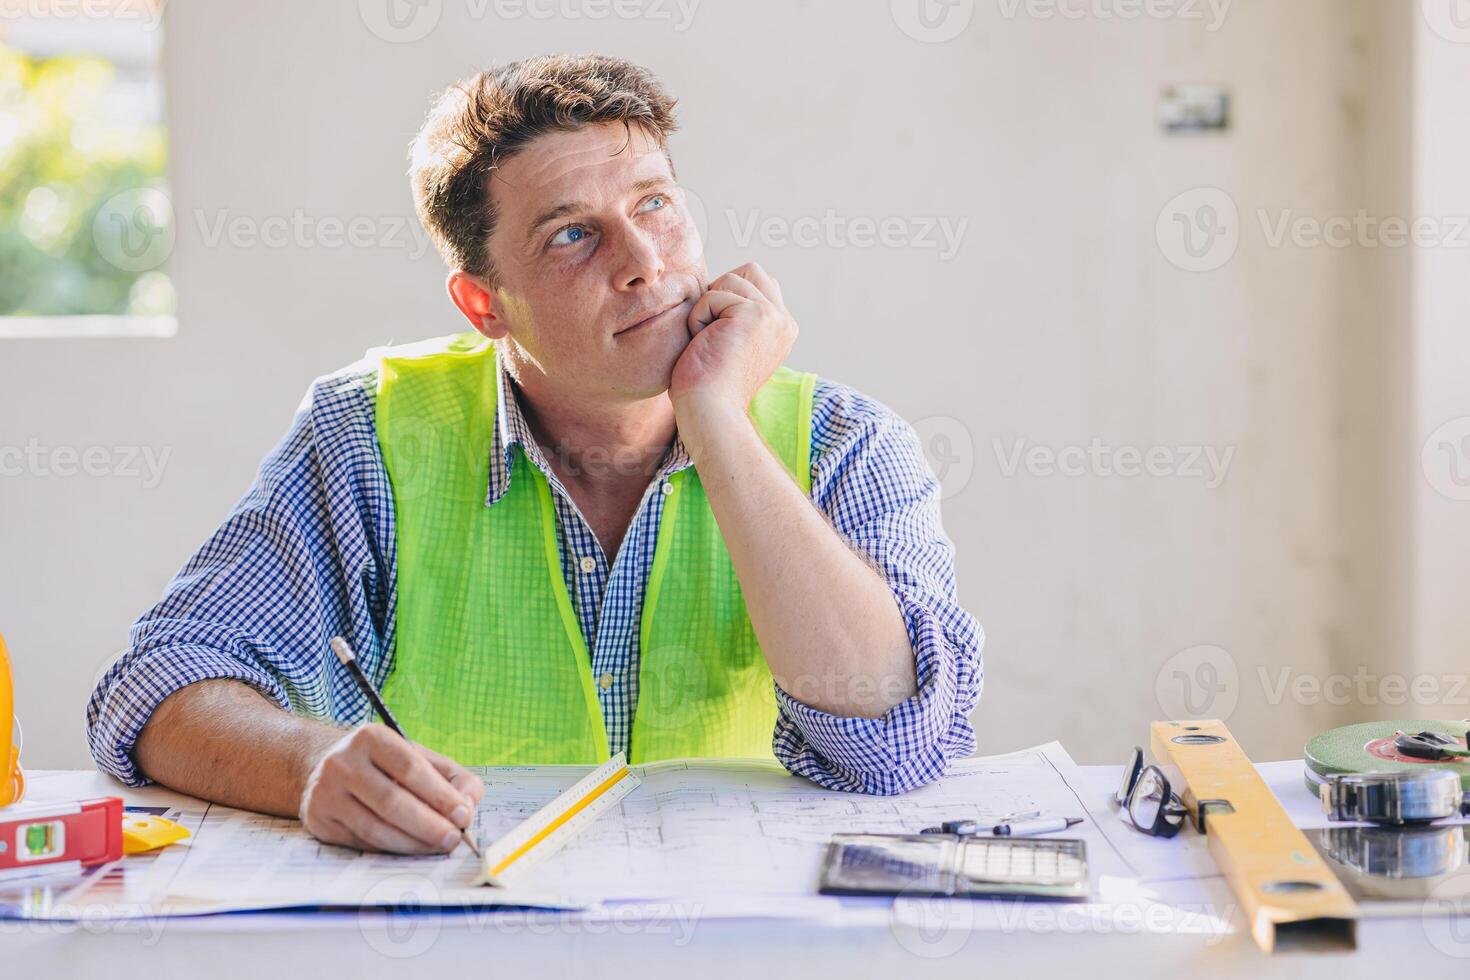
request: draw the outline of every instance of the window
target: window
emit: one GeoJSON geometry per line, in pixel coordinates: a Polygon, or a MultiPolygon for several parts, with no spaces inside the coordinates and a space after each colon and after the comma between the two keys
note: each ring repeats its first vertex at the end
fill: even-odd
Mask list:
{"type": "Polygon", "coordinates": [[[0,337],[171,336],[176,330],[174,288],[166,270],[175,230],[165,177],[167,148],[160,69],[162,7],[156,0],[0,0],[0,337]]]}

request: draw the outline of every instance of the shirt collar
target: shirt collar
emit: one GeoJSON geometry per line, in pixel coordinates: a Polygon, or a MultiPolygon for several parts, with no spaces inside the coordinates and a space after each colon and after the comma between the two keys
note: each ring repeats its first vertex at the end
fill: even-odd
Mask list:
{"type": "MultiPolygon", "coordinates": [[[[501,352],[497,347],[494,354],[497,389],[496,418],[489,463],[489,477],[485,506],[492,506],[502,498],[509,489],[515,450],[518,445],[528,461],[542,473],[556,490],[564,491],[559,480],[549,466],[540,446],[532,434],[520,404],[518,387],[502,363],[501,352]]],[[[661,465],[654,479],[662,479],[693,464],[677,431],[674,444],[661,465]]]]}

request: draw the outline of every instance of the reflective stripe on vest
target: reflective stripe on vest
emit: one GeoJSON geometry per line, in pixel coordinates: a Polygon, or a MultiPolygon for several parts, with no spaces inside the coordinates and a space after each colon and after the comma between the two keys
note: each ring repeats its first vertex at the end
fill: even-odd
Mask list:
{"type": "MultiPolygon", "coordinates": [[[[562,573],[550,486],[517,446],[506,492],[493,506],[485,507],[499,388],[492,344],[474,332],[379,350],[376,427],[394,498],[397,553],[397,601],[393,664],[383,695],[408,736],[467,765],[593,763],[607,759],[609,748],[589,655],[562,573]]],[[[754,634],[733,567],[695,470],[691,466],[670,476],[642,611],[637,702],[628,750],[632,763],[679,757],[770,757],[776,710],[773,680],[754,634]]],[[[810,489],[811,414],[815,377],[782,367],[753,399],[749,414],[766,442],[807,494],[810,489]]]]}

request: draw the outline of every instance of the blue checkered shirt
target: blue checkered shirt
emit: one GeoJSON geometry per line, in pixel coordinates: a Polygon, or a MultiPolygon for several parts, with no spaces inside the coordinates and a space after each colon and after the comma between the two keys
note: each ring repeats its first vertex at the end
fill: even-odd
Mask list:
{"type": "MultiPolygon", "coordinates": [[[[313,383],[286,436],[266,458],[251,489],[168,586],[160,602],[130,629],[130,644],[100,679],[87,706],[87,735],[98,767],[134,787],[148,782],[131,758],[139,732],[160,702],[176,690],[205,679],[230,678],[248,683],[284,708],[353,726],[370,720],[370,706],[327,648],[330,636],[347,636],[369,675],[380,687],[391,669],[396,595],[395,509],[373,422],[377,373],[370,357],[313,383]]],[[[940,524],[940,491],[912,428],[888,408],[844,386],[822,379],[814,399],[811,498],[849,543],[873,562],[897,598],[915,653],[919,692],[877,719],[839,717],[805,705],[777,687],[778,716],[773,735],[773,752],[788,769],[827,788],[881,794],[898,793],[941,777],[949,761],[974,750],[970,715],[982,689],[982,629],[956,601],[952,546],[940,524]]],[[[611,563],[530,433],[508,374],[497,365],[500,387],[486,506],[492,506],[506,493],[515,446],[546,476],[553,491],[562,569],[582,628],[612,752],[626,750],[638,699],[639,620],[669,475],[692,464],[677,438],[646,493],[611,563]]]]}

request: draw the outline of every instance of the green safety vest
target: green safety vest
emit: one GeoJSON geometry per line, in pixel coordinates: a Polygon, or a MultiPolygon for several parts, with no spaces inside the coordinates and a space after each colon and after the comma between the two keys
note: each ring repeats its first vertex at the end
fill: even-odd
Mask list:
{"type": "MultiPolygon", "coordinates": [[[[396,519],[397,598],[395,650],[383,696],[409,737],[466,765],[594,763],[608,759],[610,751],[588,651],[562,575],[550,484],[517,446],[505,495],[492,506],[485,506],[499,389],[493,345],[472,332],[377,351],[376,431],[392,487],[396,519]]],[[[631,763],[678,757],[770,757],[776,711],[773,679],[753,631],[733,566],[696,471],[692,466],[670,476],[641,616],[637,704],[628,748],[631,763]]],[[[811,415],[815,377],[782,367],[754,398],[749,412],[763,438],[806,493],[810,488],[811,415]]]]}

